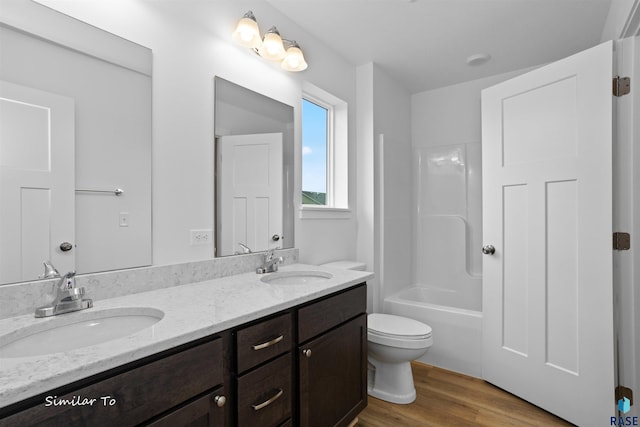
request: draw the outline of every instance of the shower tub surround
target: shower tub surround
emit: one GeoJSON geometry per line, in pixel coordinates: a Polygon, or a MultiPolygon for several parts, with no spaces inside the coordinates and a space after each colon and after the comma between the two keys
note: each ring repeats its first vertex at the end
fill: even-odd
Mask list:
{"type": "Polygon", "coordinates": [[[384,312],[409,317],[427,324],[432,327],[434,343],[426,354],[418,360],[425,363],[480,378],[482,377],[482,365],[480,355],[482,351],[482,315],[480,305],[462,301],[465,296],[449,289],[422,286],[405,289],[385,299],[384,304],[384,312]]]}
{"type": "Polygon", "coordinates": [[[481,378],[482,298],[482,256],[479,249],[482,242],[481,169],[481,143],[475,142],[434,146],[413,146],[414,167],[415,233],[413,243],[413,278],[411,286],[386,296],[383,305],[384,312],[410,317],[427,324],[433,328],[433,344],[430,349],[420,360],[426,363],[481,378]]]}
{"type": "MultiPolygon", "coordinates": [[[[347,288],[370,279],[372,275],[366,272],[344,271],[300,264],[282,266],[281,271],[314,270],[329,272],[334,276],[324,282],[296,285],[273,285],[262,282],[253,270],[259,263],[251,266],[253,257],[232,257],[197,263],[142,269],[125,272],[103,273],[117,276],[121,285],[111,290],[111,296],[94,297],[94,286],[117,282],[115,277],[79,278],[77,286],[93,287],[87,290],[87,295],[94,298],[94,311],[128,307],[147,307],[163,311],[164,318],[147,330],[100,344],[59,353],[28,357],[0,359],[0,408],[78,380],[216,333],[347,288]],[[212,274],[225,277],[200,279],[212,274]],[[153,281],[157,277],[159,282],[140,284],[144,280],[153,281]],[[127,288],[137,293],[123,293],[127,288]],[[218,265],[222,260],[226,267],[218,265]]],[[[32,312],[0,320],[0,336],[35,323],[51,321],[56,318],[35,319],[32,312]]],[[[297,250],[287,250],[287,259],[297,259],[297,250]]],[[[34,283],[14,286],[34,287],[34,283]]],[[[30,304],[31,310],[39,303],[30,304]]],[[[82,312],[61,315],[72,316],[82,312]]],[[[25,292],[23,296],[32,294],[25,292]]]]}

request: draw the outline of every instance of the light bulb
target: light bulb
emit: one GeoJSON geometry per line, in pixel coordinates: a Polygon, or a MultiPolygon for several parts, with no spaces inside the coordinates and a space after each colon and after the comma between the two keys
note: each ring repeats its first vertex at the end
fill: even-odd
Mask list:
{"type": "Polygon", "coordinates": [[[252,12],[249,11],[238,23],[234,32],[233,37],[236,42],[243,46],[256,49],[260,47],[261,43],[261,39],[259,29],[252,12]]]}
{"type": "Polygon", "coordinates": [[[285,56],[285,52],[282,40],[276,28],[272,27],[265,35],[262,41],[262,45],[259,50],[259,54],[266,59],[275,61],[282,60],[285,56]]]}
{"type": "Polygon", "coordinates": [[[286,52],[286,56],[281,65],[282,68],[288,71],[293,71],[293,72],[305,70],[308,66],[305,60],[302,52],[297,43],[293,42],[293,44],[288,48],[286,52]]]}

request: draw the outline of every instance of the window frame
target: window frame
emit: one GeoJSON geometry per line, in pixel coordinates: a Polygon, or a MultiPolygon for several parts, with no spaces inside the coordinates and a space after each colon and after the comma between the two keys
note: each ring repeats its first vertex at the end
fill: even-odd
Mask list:
{"type": "MultiPolygon", "coordinates": [[[[302,99],[326,110],[327,114],[326,125],[326,145],[325,150],[326,154],[325,183],[326,192],[324,205],[302,204],[303,207],[330,208],[334,206],[334,185],[335,181],[334,174],[334,127],[334,106],[309,94],[303,94],[302,99]]],[[[301,166],[304,167],[304,161],[301,166]]]]}
{"type": "MultiPolygon", "coordinates": [[[[348,106],[346,102],[323,90],[307,82],[304,82],[300,106],[303,99],[327,110],[327,161],[326,170],[327,190],[325,205],[300,204],[300,219],[340,219],[351,218],[351,211],[349,207],[348,196],[349,177],[348,170],[348,106]]],[[[299,195],[302,196],[302,179],[301,182],[299,195]]],[[[303,166],[301,158],[301,176],[303,166]]],[[[302,112],[300,122],[302,127],[302,112]]]]}

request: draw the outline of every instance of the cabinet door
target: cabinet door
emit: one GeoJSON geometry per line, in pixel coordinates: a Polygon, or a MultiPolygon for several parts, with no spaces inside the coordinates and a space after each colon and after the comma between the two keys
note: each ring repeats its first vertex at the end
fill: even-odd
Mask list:
{"type": "Polygon", "coordinates": [[[366,378],[367,374],[367,339],[366,314],[362,314],[350,321],[300,346],[299,351],[300,405],[300,425],[325,427],[330,426],[347,426],[367,404],[366,378]]]}
{"type": "Polygon", "coordinates": [[[222,387],[190,403],[186,404],[153,422],[148,424],[148,427],[225,427],[225,412],[226,396],[223,388],[222,387]]]}

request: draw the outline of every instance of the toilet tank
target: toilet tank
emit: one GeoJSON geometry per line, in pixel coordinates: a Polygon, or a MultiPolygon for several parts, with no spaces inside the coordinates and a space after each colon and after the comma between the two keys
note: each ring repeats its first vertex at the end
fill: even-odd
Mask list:
{"type": "Polygon", "coordinates": [[[366,264],[362,262],[347,260],[343,260],[339,261],[335,261],[320,265],[322,266],[331,268],[342,269],[355,270],[364,271],[366,268],[366,264]]]}

